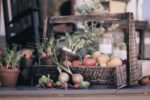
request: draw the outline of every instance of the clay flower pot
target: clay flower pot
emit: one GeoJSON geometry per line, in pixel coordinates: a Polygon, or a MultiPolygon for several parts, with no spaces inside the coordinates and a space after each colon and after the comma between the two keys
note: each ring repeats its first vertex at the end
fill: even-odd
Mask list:
{"type": "Polygon", "coordinates": [[[21,71],[17,69],[11,70],[13,69],[4,69],[0,70],[0,76],[1,80],[0,80],[1,82],[1,86],[4,87],[15,87],[16,85],[16,81],[17,83],[18,76],[20,72],[21,71]]]}
{"type": "Polygon", "coordinates": [[[65,61],[66,60],[66,56],[67,56],[67,60],[72,62],[73,60],[77,60],[78,59],[78,55],[64,50],[62,49],[61,53],[61,57],[62,61],[65,61]]]}

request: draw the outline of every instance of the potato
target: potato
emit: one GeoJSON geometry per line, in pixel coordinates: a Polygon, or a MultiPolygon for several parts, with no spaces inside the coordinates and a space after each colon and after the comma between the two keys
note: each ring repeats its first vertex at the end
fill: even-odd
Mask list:
{"type": "Polygon", "coordinates": [[[103,63],[107,64],[107,63],[109,60],[110,59],[109,56],[108,56],[105,54],[100,54],[97,58],[98,63],[101,65],[103,63]]]}
{"type": "Polygon", "coordinates": [[[119,57],[115,56],[113,56],[111,60],[107,63],[108,67],[112,67],[110,68],[121,66],[122,65],[122,61],[119,57]]]}
{"type": "Polygon", "coordinates": [[[100,54],[100,53],[101,52],[98,51],[94,52],[92,56],[93,58],[97,58],[100,54]]]}

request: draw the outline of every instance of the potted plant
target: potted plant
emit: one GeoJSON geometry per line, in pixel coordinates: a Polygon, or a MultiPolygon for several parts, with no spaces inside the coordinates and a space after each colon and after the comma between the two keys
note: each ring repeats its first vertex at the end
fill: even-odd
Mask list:
{"type": "Polygon", "coordinates": [[[15,87],[16,85],[16,84],[18,77],[20,71],[19,68],[21,57],[21,52],[16,50],[16,49],[11,50],[7,49],[4,49],[1,56],[0,57],[0,76],[1,80],[0,81],[1,81],[1,85],[4,87],[15,87]]]}

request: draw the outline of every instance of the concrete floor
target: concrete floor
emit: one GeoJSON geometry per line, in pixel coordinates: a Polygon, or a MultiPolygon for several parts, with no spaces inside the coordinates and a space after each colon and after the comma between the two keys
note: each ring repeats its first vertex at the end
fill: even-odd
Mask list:
{"type": "Polygon", "coordinates": [[[103,96],[94,96],[80,97],[12,97],[14,98],[10,97],[4,98],[0,98],[0,100],[143,100],[141,99],[146,100],[150,100],[150,95],[145,96],[143,95],[135,95],[131,96],[133,95],[126,96],[122,96],[118,95],[120,96],[112,95],[107,95],[109,96],[105,95],[103,96]]]}

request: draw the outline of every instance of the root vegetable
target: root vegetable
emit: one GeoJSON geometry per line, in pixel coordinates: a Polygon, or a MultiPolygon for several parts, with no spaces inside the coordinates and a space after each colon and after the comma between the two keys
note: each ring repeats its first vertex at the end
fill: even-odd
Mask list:
{"type": "Polygon", "coordinates": [[[57,86],[55,82],[53,82],[52,85],[54,87],[56,87],[57,86]]]}
{"type": "Polygon", "coordinates": [[[41,54],[41,58],[46,58],[47,56],[48,55],[44,52],[42,53],[41,54]]]}
{"type": "Polygon", "coordinates": [[[52,83],[51,82],[47,82],[46,85],[47,88],[51,88],[52,87],[52,83]]]}
{"type": "Polygon", "coordinates": [[[22,50],[21,54],[23,58],[24,57],[27,59],[31,59],[32,57],[32,51],[27,49],[23,49],[25,50],[22,50]]]}
{"type": "Polygon", "coordinates": [[[82,62],[78,60],[74,60],[72,63],[72,66],[78,66],[82,64],[82,62]]]}
{"type": "Polygon", "coordinates": [[[97,62],[98,61],[94,58],[90,57],[85,56],[87,57],[84,57],[83,61],[83,65],[88,66],[96,66],[97,62]]]}
{"type": "Polygon", "coordinates": [[[63,72],[61,72],[58,77],[58,80],[63,83],[67,83],[69,80],[69,75],[67,73],[63,72]]]}
{"type": "Polygon", "coordinates": [[[143,85],[147,85],[149,82],[149,77],[147,76],[145,77],[143,77],[140,81],[139,79],[139,84],[145,86],[143,85]]]}
{"type": "Polygon", "coordinates": [[[80,74],[73,74],[72,76],[72,80],[74,84],[78,84],[84,81],[83,76],[80,74]]]}
{"type": "Polygon", "coordinates": [[[99,54],[101,55],[97,56],[97,60],[100,65],[103,63],[105,63],[106,64],[109,60],[109,56],[108,56],[105,54],[99,54]]]}
{"type": "Polygon", "coordinates": [[[68,88],[68,84],[66,83],[62,83],[61,86],[62,89],[64,89],[68,88]]]}
{"type": "Polygon", "coordinates": [[[43,81],[40,85],[41,88],[44,88],[45,87],[45,83],[43,81]]]}
{"type": "Polygon", "coordinates": [[[50,57],[54,54],[50,51],[48,51],[47,54],[48,58],[50,55],[50,57]]]}
{"type": "Polygon", "coordinates": [[[115,56],[113,57],[112,58],[108,63],[107,62],[108,67],[113,67],[111,68],[115,67],[120,66],[122,65],[122,61],[119,57],[115,56]]]}
{"type": "Polygon", "coordinates": [[[72,63],[69,61],[65,61],[67,60],[63,61],[63,65],[66,66],[72,66],[72,63]]]}
{"type": "Polygon", "coordinates": [[[107,64],[105,63],[101,63],[100,66],[103,67],[107,67],[107,64]]]}
{"type": "Polygon", "coordinates": [[[81,88],[80,87],[80,85],[78,84],[74,84],[74,88],[77,89],[81,88]]]}
{"type": "Polygon", "coordinates": [[[93,58],[97,58],[100,54],[100,53],[101,52],[97,51],[93,53],[95,54],[92,55],[93,58]]]}

